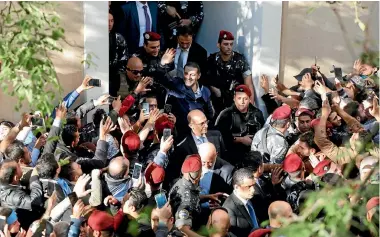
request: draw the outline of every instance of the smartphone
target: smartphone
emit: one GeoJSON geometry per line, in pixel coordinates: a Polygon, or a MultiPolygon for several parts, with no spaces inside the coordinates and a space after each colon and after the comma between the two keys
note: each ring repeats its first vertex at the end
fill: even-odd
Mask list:
{"type": "Polygon", "coordinates": [[[139,163],[135,163],[134,165],[132,177],[134,179],[139,179],[139,178],[141,174],[142,166],[143,165],[139,163]]]}
{"type": "Polygon", "coordinates": [[[108,97],[108,101],[111,105],[113,101],[117,99],[117,97],[110,97],[112,96],[108,97]]]}
{"type": "Polygon", "coordinates": [[[144,115],[149,115],[150,111],[149,107],[149,103],[143,103],[142,106],[143,111],[144,115]]]}
{"type": "Polygon", "coordinates": [[[41,115],[33,115],[33,117],[31,119],[32,126],[37,127],[45,127],[45,123],[43,118],[41,117],[39,116],[41,115]]]}
{"type": "Polygon", "coordinates": [[[165,128],[163,131],[163,140],[166,141],[171,135],[171,129],[169,128],[165,128]]]}
{"type": "Polygon", "coordinates": [[[332,93],[328,93],[326,94],[329,104],[332,105],[333,104],[332,97],[332,93]]]}
{"type": "Polygon", "coordinates": [[[167,199],[165,193],[159,193],[154,196],[154,197],[158,208],[162,208],[167,202],[167,199]]]}
{"type": "Polygon", "coordinates": [[[4,216],[0,216],[0,230],[3,231],[6,223],[6,217],[4,216]]]}
{"type": "Polygon", "coordinates": [[[172,109],[172,105],[170,104],[165,104],[164,107],[164,113],[169,114],[170,114],[172,109]]]}
{"type": "Polygon", "coordinates": [[[343,79],[342,73],[342,69],[338,67],[339,68],[335,67],[334,66],[334,70],[335,78],[336,78],[340,81],[344,80],[343,79]]]}
{"type": "Polygon", "coordinates": [[[101,80],[99,79],[91,79],[88,83],[89,86],[100,87],[101,87],[101,80]]]}

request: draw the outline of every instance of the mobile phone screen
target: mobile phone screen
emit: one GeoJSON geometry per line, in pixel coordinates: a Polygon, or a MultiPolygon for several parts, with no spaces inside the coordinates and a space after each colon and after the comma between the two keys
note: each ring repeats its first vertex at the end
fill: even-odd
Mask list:
{"type": "Polygon", "coordinates": [[[164,107],[164,113],[168,114],[171,113],[172,107],[170,104],[165,104],[164,107]]]}
{"type": "Polygon", "coordinates": [[[341,81],[342,79],[342,70],[343,69],[339,68],[334,67],[334,71],[335,77],[336,78],[341,81]]]}
{"type": "Polygon", "coordinates": [[[135,163],[132,176],[133,179],[139,179],[141,173],[142,167],[142,165],[138,163],[135,163]]]}
{"type": "Polygon", "coordinates": [[[167,128],[165,128],[163,132],[163,140],[166,141],[171,135],[171,129],[167,128]]]}
{"type": "Polygon", "coordinates": [[[155,200],[158,208],[162,208],[167,202],[167,199],[165,193],[160,193],[155,195],[155,200]]]}
{"type": "Polygon", "coordinates": [[[150,110],[149,107],[149,103],[143,103],[142,107],[143,105],[143,111],[145,115],[149,115],[150,110]]]}
{"type": "Polygon", "coordinates": [[[101,87],[101,80],[99,79],[91,79],[88,84],[89,86],[100,87],[101,87]]]}

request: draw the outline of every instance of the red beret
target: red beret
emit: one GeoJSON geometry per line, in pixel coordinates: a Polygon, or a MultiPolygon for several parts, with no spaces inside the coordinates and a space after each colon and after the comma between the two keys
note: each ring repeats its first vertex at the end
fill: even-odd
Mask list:
{"type": "Polygon", "coordinates": [[[164,180],[165,174],[165,170],[160,166],[153,162],[151,162],[147,167],[145,171],[145,179],[148,184],[157,186],[163,182],[164,180]]]}
{"type": "Polygon", "coordinates": [[[257,229],[251,233],[248,237],[263,237],[270,236],[271,231],[272,233],[271,229],[257,229]]]}
{"type": "Polygon", "coordinates": [[[246,85],[240,85],[235,88],[235,93],[238,92],[243,92],[247,94],[249,98],[252,94],[251,91],[246,85]]]}
{"type": "Polygon", "coordinates": [[[166,128],[170,128],[172,131],[174,127],[174,124],[170,121],[169,121],[168,117],[163,115],[156,120],[155,125],[155,129],[157,133],[158,134],[162,134],[164,129],[166,128]]]}
{"type": "MultiPolygon", "coordinates": [[[[319,124],[320,122],[320,118],[316,118],[318,119],[313,119],[311,122],[311,127],[313,127],[313,128],[319,124]]],[[[333,128],[333,125],[329,122],[327,121],[326,126],[326,128],[331,128],[329,129],[333,128]]]]}
{"type": "Polygon", "coordinates": [[[307,114],[311,116],[312,118],[314,115],[315,114],[311,111],[307,109],[303,108],[299,109],[298,109],[295,114],[295,117],[299,117],[301,114],[307,114]]]}
{"type": "Polygon", "coordinates": [[[122,137],[121,141],[121,145],[123,148],[123,152],[125,153],[127,152],[132,153],[137,152],[140,148],[140,140],[139,135],[132,131],[127,131],[122,137]]]}
{"type": "Polygon", "coordinates": [[[224,30],[221,30],[219,34],[219,40],[234,40],[234,37],[232,33],[224,30]]]}
{"type": "Polygon", "coordinates": [[[313,169],[313,173],[318,176],[320,177],[327,173],[327,172],[330,168],[331,160],[327,159],[324,160],[318,163],[316,167],[313,169]]]}
{"type": "Polygon", "coordinates": [[[158,33],[152,32],[145,32],[144,34],[144,38],[149,41],[158,41],[162,38],[161,37],[158,33]]]}
{"type": "Polygon", "coordinates": [[[94,210],[89,217],[88,222],[88,226],[89,224],[90,228],[97,231],[114,230],[114,219],[111,215],[104,211],[94,210]]]}
{"type": "Polygon", "coordinates": [[[297,154],[294,153],[287,155],[283,163],[283,170],[289,173],[295,172],[300,170],[302,166],[303,163],[302,160],[297,154]]]}
{"type": "Polygon", "coordinates": [[[367,202],[366,207],[367,212],[376,207],[379,206],[379,197],[374,197],[372,198],[367,202]]]}
{"type": "Polygon", "coordinates": [[[201,159],[199,155],[197,154],[192,154],[194,155],[189,155],[185,160],[182,165],[181,171],[183,172],[181,173],[187,173],[200,171],[202,167],[201,159]]]}
{"type": "Polygon", "coordinates": [[[290,106],[286,105],[282,105],[284,106],[279,107],[273,112],[272,117],[273,120],[281,120],[290,118],[291,114],[291,110],[290,106]]]}

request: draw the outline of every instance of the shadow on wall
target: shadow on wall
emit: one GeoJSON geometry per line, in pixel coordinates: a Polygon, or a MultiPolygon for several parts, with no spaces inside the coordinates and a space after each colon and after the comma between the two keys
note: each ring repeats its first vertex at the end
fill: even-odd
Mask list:
{"type": "MultiPolygon", "coordinates": [[[[338,19],[328,4],[324,2],[290,2],[287,17],[287,29],[285,41],[285,84],[290,85],[297,83],[293,76],[297,74],[304,68],[314,64],[314,57],[318,56],[318,63],[322,71],[328,77],[332,77],[335,75],[329,72],[333,65],[342,67],[344,73],[350,73],[354,60],[358,58],[363,49],[361,42],[364,40],[364,33],[354,21],[355,17],[355,11],[352,7],[352,2],[343,2],[340,4],[334,4],[340,13],[343,25],[346,30],[347,34],[342,33],[338,19]],[[317,7],[314,11],[309,14],[306,12],[312,7],[317,7]]],[[[372,45],[372,49],[378,50],[379,40],[379,2],[362,2],[362,4],[367,6],[367,9],[359,9],[360,19],[366,24],[369,18],[369,33],[372,45]]]]}

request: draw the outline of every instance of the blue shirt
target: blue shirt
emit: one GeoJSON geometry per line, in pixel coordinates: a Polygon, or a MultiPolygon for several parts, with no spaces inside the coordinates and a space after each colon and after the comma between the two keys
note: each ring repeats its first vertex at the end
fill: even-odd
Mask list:
{"type": "MultiPolygon", "coordinates": [[[[200,194],[202,195],[206,195],[209,194],[212,180],[213,173],[214,172],[210,171],[206,173],[205,173],[201,179],[200,180],[199,187],[200,185],[201,190],[200,194]]],[[[202,209],[203,208],[209,208],[209,203],[207,202],[205,202],[201,204],[202,209]]]]}
{"type": "Polygon", "coordinates": [[[202,145],[200,144],[206,143],[208,142],[207,138],[204,134],[204,136],[196,136],[192,133],[191,133],[196,145],[197,146],[202,145]]]}

